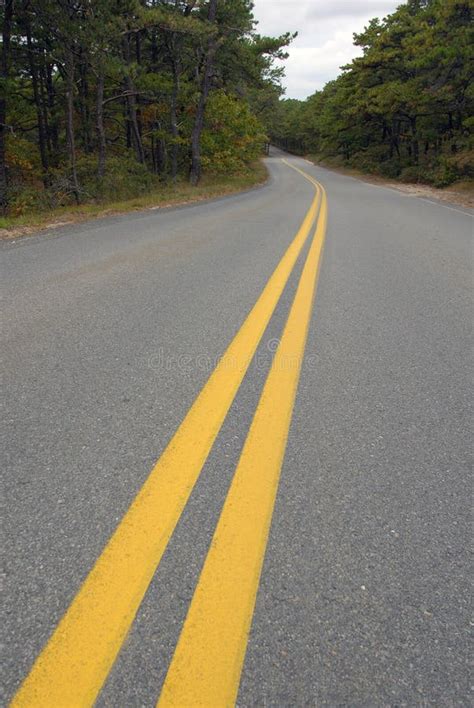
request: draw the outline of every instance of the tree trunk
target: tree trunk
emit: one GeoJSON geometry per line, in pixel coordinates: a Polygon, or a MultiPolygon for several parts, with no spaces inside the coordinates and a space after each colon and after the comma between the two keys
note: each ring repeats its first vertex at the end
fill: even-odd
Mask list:
{"type": "Polygon", "coordinates": [[[98,157],[97,174],[99,178],[103,178],[105,173],[106,155],[106,139],[103,118],[104,108],[103,104],[104,96],[104,82],[105,84],[104,68],[102,64],[99,69],[99,74],[97,78],[97,93],[96,116],[96,127],[98,143],[98,157]]]}
{"type": "Polygon", "coordinates": [[[80,72],[80,76],[79,89],[80,93],[79,98],[80,104],[79,104],[81,119],[81,133],[84,152],[88,153],[92,153],[92,130],[89,103],[89,88],[87,72],[87,64],[81,57],[80,72]]]}
{"type": "Polygon", "coordinates": [[[77,175],[76,155],[75,146],[74,115],[74,73],[75,69],[73,52],[68,52],[66,72],[67,76],[66,110],[67,114],[66,127],[67,125],[67,140],[69,155],[71,171],[72,190],[74,194],[77,203],[79,203],[79,187],[77,175]]]}
{"type": "Polygon", "coordinates": [[[47,80],[46,82],[48,97],[48,106],[51,119],[51,127],[50,131],[52,148],[53,154],[58,155],[59,151],[59,141],[57,121],[54,114],[55,104],[55,92],[53,80],[53,64],[47,64],[46,75],[47,80]]]}
{"type": "Polygon", "coordinates": [[[28,21],[26,28],[26,34],[28,54],[30,72],[32,81],[33,95],[37,117],[38,131],[39,149],[43,175],[42,179],[45,188],[49,187],[49,169],[46,139],[46,133],[44,123],[44,115],[42,111],[41,100],[39,89],[37,68],[35,60],[34,51],[31,38],[31,29],[28,21]]]}
{"type": "Polygon", "coordinates": [[[166,149],[164,140],[160,137],[157,141],[156,148],[157,152],[156,156],[156,160],[157,170],[158,174],[162,174],[165,170],[166,166],[166,149]]]}
{"type": "Polygon", "coordinates": [[[131,125],[128,107],[128,101],[126,97],[123,100],[124,119],[125,133],[125,142],[127,150],[131,149],[132,147],[131,125]]]}
{"type": "MultiPolygon", "coordinates": [[[[165,171],[167,158],[166,153],[166,147],[164,139],[160,137],[153,141],[154,153],[153,159],[155,171],[158,174],[162,175],[165,171]]],[[[161,132],[162,126],[160,122],[157,122],[155,125],[156,129],[161,132]]]]}
{"type": "Polygon", "coordinates": [[[126,89],[128,93],[127,97],[127,101],[131,139],[131,143],[133,144],[138,162],[143,164],[145,161],[144,152],[139,127],[137,118],[136,103],[135,97],[133,94],[134,88],[130,77],[127,77],[126,82],[126,89]]]}
{"type": "MultiPolygon", "coordinates": [[[[142,145],[143,159],[143,163],[145,160],[145,155],[143,145],[143,137],[142,115],[140,105],[140,97],[138,94],[135,98],[136,112],[136,117],[138,133],[140,137],[140,144],[142,145]]],[[[138,31],[135,35],[135,52],[137,65],[141,65],[141,39],[140,34],[138,31]]]]}
{"type": "MultiPolygon", "coordinates": [[[[213,36],[209,40],[202,78],[200,95],[191,139],[191,147],[192,155],[190,177],[190,181],[193,186],[197,185],[201,176],[201,136],[204,123],[204,115],[211,83],[211,79],[214,59],[217,48],[217,39],[213,36]]],[[[209,4],[208,17],[208,22],[215,22],[218,0],[210,0],[209,4]]]]}
{"type": "Polygon", "coordinates": [[[451,137],[453,129],[453,117],[451,112],[448,112],[448,128],[449,136],[451,137]]]}
{"type": "Polygon", "coordinates": [[[171,95],[170,110],[170,117],[172,140],[173,138],[171,154],[171,173],[173,181],[176,181],[178,170],[178,157],[179,145],[178,143],[179,133],[177,117],[177,103],[179,92],[179,63],[176,59],[173,63],[173,90],[171,95]]]}
{"type": "Polygon", "coordinates": [[[40,96],[45,134],[48,158],[48,162],[50,165],[52,153],[51,132],[49,123],[48,106],[48,101],[45,86],[46,82],[44,56],[41,56],[43,60],[39,70],[39,80],[40,96]]]}
{"type": "Polygon", "coordinates": [[[401,158],[400,149],[400,121],[394,121],[392,127],[392,135],[393,145],[399,159],[401,158]]]}
{"type": "Polygon", "coordinates": [[[13,9],[13,0],[6,0],[4,8],[4,15],[2,40],[1,73],[1,77],[3,84],[3,89],[0,93],[0,212],[5,213],[8,205],[7,188],[6,153],[5,149],[6,119],[7,101],[6,96],[9,71],[10,40],[13,9]]]}
{"type": "Polygon", "coordinates": [[[155,175],[157,171],[156,163],[155,154],[155,141],[153,136],[152,134],[150,139],[151,145],[151,151],[152,167],[152,171],[155,175]]]}
{"type": "Polygon", "coordinates": [[[145,161],[143,146],[137,118],[135,91],[131,77],[128,70],[130,63],[130,36],[126,35],[123,42],[124,56],[127,66],[125,81],[125,87],[127,94],[127,102],[128,114],[131,137],[131,141],[134,147],[138,162],[143,164],[145,161]]]}
{"type": "Polygon", "coordinates": [[[412,152],[414,164],[418,166],[419,158],[419,146],[417,132],[417,121],[416,117],[411,119],[410,119],[412,135],[412,152]]]}

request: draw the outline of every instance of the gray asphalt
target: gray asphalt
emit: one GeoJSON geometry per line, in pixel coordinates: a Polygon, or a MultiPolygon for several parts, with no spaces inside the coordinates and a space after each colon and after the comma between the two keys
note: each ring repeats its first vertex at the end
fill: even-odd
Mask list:
{"type": "MultiPolygon", "coordinates": [[[[430,202],[314,167],[299,158],[288,158],[325,184],[329,203],[329,224],[315,307],[238,698],[239,706],[469,706],[471,444],[472,308],[472,216],[466,209],[430,202]]],[[[2,273],[4,536],[5,579],[3,625],[4,703],[12,696],[221,355],[240,326],[293,237],[313,196],[312,185],[284,164],[276,150],[267,162],[272,177],[264,188],[206,204],[102,220],[0,245],[2,273]]],[[[271,341],[280,336],[302,263],[290,281],[140,609],[135,622],[97,702],[99,706],[154,706],[161,686],[271,360],[271,341]]]]}

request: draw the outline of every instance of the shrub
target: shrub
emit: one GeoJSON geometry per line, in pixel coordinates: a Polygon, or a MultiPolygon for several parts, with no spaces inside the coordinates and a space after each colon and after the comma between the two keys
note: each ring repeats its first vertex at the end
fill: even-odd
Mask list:
{"type": "Polygon", "coordinates": [[[9,215],[15,217],[30,211],[44,211],[51,208],[50,196],[41,184],[36,187],[29,185],[24,185],[10,188],[8,194],[9,206],[8,211],[9,215]]]}
{"type": "Polygon", "coordinates": [[[399,160],[388,160],[379,164],[379,168],[380,174],[388,178],[395,179],[400,178],[401,172],[401,166],[399,160]]]}
{"type": "Polygon", "coordinates": [[[426,182],[438,188],[447,187],[457,180],[460,176],[459,172],[455,164],[451,163],[447,159],[442,159],[438,164],[424,174],[423,179],[426,182]]]}
{"type": "Polygon", "coordinates": [[[106,169],[104,177],[100,179],[97,176],[97,157],[88,155],[80,157],[77,164],[78,180],[85,193],[85,197],[100,200],[120,200],[135,197],[147,192],[155,186],[157,181],[156,176],[149,172],[146,165],[139,163],[132,154],[126,154],[119,156],[109,156],[106,161],[106,169]]]}
{"type": "Polygon", "coordinates": [[[416,183],[420,181],[420,170],[419,166],[414,165],[408,166],[403,168],[400,173],[399,178],[401,182],[408,183],[416,183]]]}
{"type": "Polygon", "coordinates": [[[215,91],[210,95],[206,113],[206,122],[202,137],[202,157],[203,167],[214,173],[237,173],[247,171],[248,165],[260,155],[264,143],[267,139],[259,122],[251,112],[246,103],[228,95],[223,91],[215,91]]]}

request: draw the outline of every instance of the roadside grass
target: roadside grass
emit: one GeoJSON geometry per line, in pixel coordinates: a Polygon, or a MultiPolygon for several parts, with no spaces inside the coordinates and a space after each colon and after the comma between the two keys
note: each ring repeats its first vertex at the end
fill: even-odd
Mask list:
{"type": "Polygon", "coordinates": [[[11,238],[20,235],[32,233],[43,228],[56,228],[65,224],[78,223],[91,219],[128,213],[134,211],[183,205],[237,193],[265,183],[268,177],[268,170],[261,159],[251,165],[246,173],[225,176],[221,175],[204,175],[198,186],[194,187],[184,180],[174,183],[164,184],[146,194],[120,201],[107,201],[84,203],[77,206],[65,206],[46,211],[29,212],[16,216],[0,217],[0,238],[11,238]]]}

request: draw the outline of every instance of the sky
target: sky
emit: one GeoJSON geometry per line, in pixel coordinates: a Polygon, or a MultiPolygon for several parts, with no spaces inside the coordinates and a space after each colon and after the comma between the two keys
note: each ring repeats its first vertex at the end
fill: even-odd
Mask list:
{"type": "Polygon", "coordinates": [[[392,12],[401,4],[403,0],[254,0],[254,18],[260,22],[256,29],[259,34],[270,36],[277,36],[288,31],[298,31],[298,36],[289,49],[289,57],[284,63],[286,76],[282,83],[286,89],[286,97],[303,99],[322,88],[326,82],[335,78],[339,73],[339,67],[345,64],[360,53],[359,48],[352,45],[353,32],[360,32],[373,16],[383,17],[392,12]]]}

